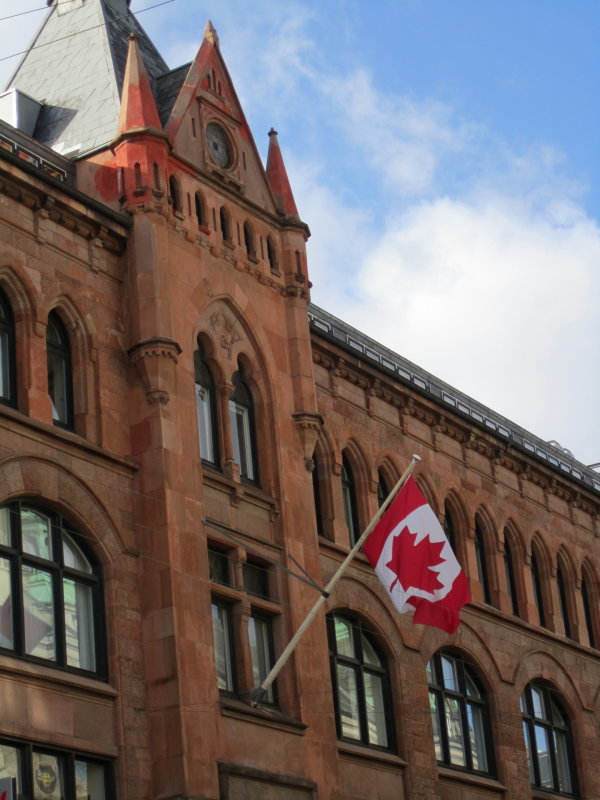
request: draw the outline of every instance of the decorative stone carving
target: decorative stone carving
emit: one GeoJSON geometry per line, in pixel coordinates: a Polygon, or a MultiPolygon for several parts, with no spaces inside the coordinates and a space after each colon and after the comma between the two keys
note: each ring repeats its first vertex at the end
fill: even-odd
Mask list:
{"type": "Polygon", "coordinates": [[[302,443],[305,468],[310,472],[314,469],[313,454],[318,435],[323,422],[321,415],[313,412],[297,412],[292,415],[302,443]]]}
{"type": "Polygon", "coordinates": [[[225,351],[230,360],[231,356],[233,345],[242,339],[236,330],[237,320],[233,319],[222,310],[217,310],[211,314],[210,321],[210,325],[222,347],[225,351]]]}
{"type": "Polygon", "coordinates": [[[178,362],[178,357],[182,351],[177,342],[167,338],[155,337],[138,343],[128,350],[128,354],[131,361],[135,366],[144,386],[148,403],[153,406],[166,405],[170,398],[169,390],[173,383],[174,377],[174,369],[178,362]]]}

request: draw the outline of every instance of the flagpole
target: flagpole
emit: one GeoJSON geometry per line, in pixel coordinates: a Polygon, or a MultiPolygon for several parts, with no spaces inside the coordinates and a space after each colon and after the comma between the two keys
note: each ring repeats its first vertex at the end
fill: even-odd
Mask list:
{"type": "Polygon", "coordinates": [[[385,511],[392,500],[414,470],[416,462],[421,460],[418,455],[413,454],[412,460],[381,506],[326,586],[308,614],[290,641],[269,673],[260,685],[251,692],[252,705],[257,706],[262,698],[287,662],[298,643],[346,570],[352,560],[385,511]]]}

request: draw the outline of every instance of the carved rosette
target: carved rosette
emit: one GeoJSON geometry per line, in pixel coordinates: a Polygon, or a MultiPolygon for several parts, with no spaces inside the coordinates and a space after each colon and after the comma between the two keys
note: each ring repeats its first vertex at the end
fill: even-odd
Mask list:
{"type": "Polygon", "coordinates": [[[170,398],[170,390],[174,382],[174,371],[178,361],[178,357],[182,351],[177,342],[167,338],[155,337],[140,342],[129,349],[128,353],[130,360],[135,366],[146,391],[146,397],[149,404],[155,406],[166,405],[170,398]]]}

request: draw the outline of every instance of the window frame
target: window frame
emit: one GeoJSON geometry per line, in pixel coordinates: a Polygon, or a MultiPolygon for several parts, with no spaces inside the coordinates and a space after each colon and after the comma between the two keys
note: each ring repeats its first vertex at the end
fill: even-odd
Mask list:
{"type": "Polygon", "coordinates": [[[482,590],[483,602],[489,605],[493,605],[489,570],[486,535],[484,525],[477,518],[475,522],[474,538],[474,542],[478,579],[482,590]]]}
{"type": "Polygon", "coordinates": [[[17,393],[16,388],[16,338],[14,314],[11,306],[5,293],[0,288],[0,380],[6,383],[6,390],[0,396],[0,403],[16,408],[17,393]]]}
{"type": "Polygon", "coordinates": [[[19,753],[17,770],[18,774],[5,776],[17,779],[17,797],[26,798],[41,797],[36,791],[34,769],[34,756],[38,753],[48,757],[60,759],[62,763],[63,791],[60,796],[66,800],[77,800],[76,771],[76,763],[81,762],[97,765],[103,768],[104,786],[104,800],[116,797],[115,763],[112,759],[100,757],[94,754],[89,754],[76,750],[71,750],[28,740],[12,738],[4,735],[0,739],[0,747],[5,747],[13,749],[19,753]]]}
{"type": "Polygon", "coordinates": [[[220,448],[217,399],[215,383],[213,375],[208,364],[207,353],[202,343],[198,340],[198,347],[194,352],[195,399],[199,451],[202,462],[218,468],[220,464],[220,448]],[[203,453],[203,432],[207,442],[207,449],[213,452],[203,453]],[[202,397],[208,392],[208,402],[202,397]],[[208,417],[204,413],[208,411],[208,417]]]}
{"type": "Polygon", "coordinates": [[[574,748],[571,723],[557,692],[544,683],[532,681],[525,687],[520,700],[524,739],[532,788],[568,797],[578,797],[577,767],[574,748]],[[543,785],[538,747],[531,744],[537,741],[536,728],[545,731],[545,740],[548,747],[548,759],[552,787],[543,785]],[[560,786],[559,761],[556,742],[559,741],[557,733],[565,746],[563,756],[567,759],[568,775],[571,784],[571,790],[562,790],[560,786]],[[545,712],[548,716],[542,717],[536,715],[533,690],[540,692],[545,712]],[[554,719],[554,710],[566,720],[566,724],[561,724],[554,719]]]}
{"type": "Polygon", "coordinates": [[[473,666],[460,655],[448,650],[441,650],[434,653],[427,666],[429,701],[435,740],[436,730],[439,736],[441,758],[438,757],[438,763],[448,768],[494,778],[496,771],[495,754],[490,721],[489,702],[486,692],[473,666]],[[459,722],[465,765],[453,762],[447,718],[447,700],[452,700],[459,710],[459,722]],[[473,767],[474,760],[472,737],[476,736],[473,714],[468,712],[471,707],[479,708],[480,737],[480,746],[486,761],[486,770],[473,767]],[[452,662],[457,688],[448,687],[445,682],[442,658],[452,662]],[[469,695],[467,679],[473,684],[479,693],[479,698],[469,695]]]}
{"type": "MultiPolygon", "coordinates": [[[[10,623],[12,636],[12,646],[1,646],[1,651],[16,658],[77,674],[82,674],[106,680],[108,676],[105,618],[102,572],[99,563],[87,546],[84,536],[62,516],[26,499],[22,499],[1,505],[0,511],[7,510],[9,544],[0,544],[0,560],[8,563],[9,594],[12,604],[10,623]],[[28,571],[49,576],[48,585],[50,589],[54,654],[54,658],[47,658],[28,652],[27,641],[27,606],[26,587],[23,580],[28,571]],[[66,615],[70,607],[65,603],[65,582],[70,582],[76,587],[86,587],[87,605],[73,605],[78,621],[87,616],[90,625],[86,639],[93,653],[94,665],[92,669],[69,664],[69,656],[66,615]],[[29,552],[23,544],[23,512],[31,512],[46,518],[49,526],[49,557],[29,552]],[[89,564],[90,572],[65,564],[65,534],[89,564]],[[82,607],[85,614],[78,613],[82,607]]],[[[31,636],[31,622],[29,630],[31,636]]]]}
{"type": "Polygon", "coordinates": [[[345,520],[350,545],[354,546],[360,536],[360,526],[356,488],[356,483],[352,466],[346,453],[342,453],[341,485],[345,520]]]}
{"type": "Polygon", "coordinates": [[[520,618],[521,616],[519,598],[515,572],[513,553],[513,548],[509,539],[505,533],[503,549],[503,559],[508,596],[511,604],[511,608],[513,615],[520,618]]]}
{"type": "Polygon", "coordinates": [[[254,485],[258,484],[259,480],[258,462],[256,446],[256,432],[253,396],[243,377],[241,370],[237,370],[232,377],[233,392],[229,399],[230,426],[232,451],[234,460],[239,468],[241,480],[254,485]],[[238,423],[241,418],[242,423],[241,428],[244,436],[240,436],[240,427],[238,423]]]}
{"type": "Polygon", "coordinates": [[[326,615],[331,676],[337,736],[340,741],[356,744],[380,751],[389,752],[395,751],[396,743],[390,673],[387,659],[375,640],[375,634],[358,618],[341,610],[326,615]],[[355,704],[358,719],[359,737],[352,737],[344,734],[343,729],[338,671],[340,666],[351,672],[355,679],[354,685],[356,689],[355,704]],[[383,725],[386,741],[385,746],[372,741],[370,735],[369,712],[365,682],[365,675],[377,679],[380,690],[380,699],[383,710],[383,725]],[[339,653],[336,625],[337,620],[350,627],[355,632],[353,638],[353,655],[339,653]],[[365,659],[363,637],[380,661],[380,666],[370,663],[365,659]]]}
{"type": "Polygon", "coordinates": [[[48,393],[51,399],[53,424],[58,427],[74,431],[73,367],[71,342],[65,326],[58,313],[54,310],[49,313],[46,335],[47,367],[48,373],[48,393]],[[56,393],[55,382],[59,379],[51,376],[57,375],[54,364],[51,371],[51,358],[56,360],[61,366],[64,383],[64,416],[59,412],[54,399],[56,393]],[[54,330],[59,342],[53,342],[49,340],[51,330],[54,330]]]}
{"type": "Polygon", "coordinates": [[[538,614],[538,626],[548,628],[547,622],[544,592],[542,582],[542,577],[540,567],[540,558],[536,547],[534,545],[531,551],[530,568],[532,583],[534,601],[538,614]]]}

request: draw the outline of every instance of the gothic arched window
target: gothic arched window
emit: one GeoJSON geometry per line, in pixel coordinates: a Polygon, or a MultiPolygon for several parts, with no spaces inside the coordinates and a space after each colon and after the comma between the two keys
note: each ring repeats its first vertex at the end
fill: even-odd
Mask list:
{"type": "Polygon", "coordinates": [[[381,507],[387,498],[389,493],[389,488],[387,482],[383,473],[381,469],[378,472],[377,499],[379,509],[381,507]]]}
{"type": "Polygon", "coordinates": [[[232,238],[231,233],[231,228],[229,215],[226,209],[222,206],[219,210],[219,218],[220,226],[222,237],[224,241],[231,242],[232,238]]]}
{"type": "Polygon", "coordinates": [[[277,251],[273,240],[270,234],[267,238],[267,255],[269,263],[270,269],[273,272],[278,272],[278,266],[277,251]]]}
{"type": "Polygon", "coordinates": [[[15,360],[15,334],[14,319],[11,308],[3,292],[0,291],[0,402],[10,405],[15,405],[16,399],[15,360]]]}
{"type": "Polygon", "coordinates": [[[564,795],[573,795],[576,791],[576,774],[571,731],[569,721],[555,692],[543,684],[531,683],[526,687],[521,699],[521,709],[523,717],[523,726],[531,784],[537,788],[564,795]]]}
{"type": "Polygon", "coordinates": [[[214,465],[218,464],[218,434],[216,400],[213,377],[207,364],[206,353],[200,341],[194,355],[195,384],[196,404],[200,452],[202,460],[214,465]]]}
{"type": "Polygon", "coordinates": [[[105,671],[101,624],[102,616],[101,585],[99,571],[87,550],[80,534],[58,515],[21,501],[0,506],[0,647],[22,657],[52,662],[61,667],[97,673],[105,671]]]}
{"type": "Polygon", "coordinates": [[[475,531],[474,540],[476,560],[479,582],[482,589],[483,601],[488,604],[492,603],[489,575],[487,551],[485,537],[483,528],[478,519],[475,524],[475,531]]]}
{"type": "Polygon", "coordinates": [[[494,772],[488,709],[485,694],[473,668],[461,657],[446,651],[440,651],[434,655],[427,666],[430,706],[436,755],[438,762],[471,771],[489,774],[494,772]]]}
{"type": "Polygon", "coordinates": [[[510,542],[505,530],[504,548],[503,557],[505,571],[507,590],[511,604],[512,613],[516,616],[520,616],[520,613],[515,573],[513,550],[510,542]]]}
{"type": "Polygon", "coordinates": [[[596,647],[595,619],[594,618],[594,601],[593,586],[594,582],[588,571],[584,568],[582,578],[581,588],[584,614],[586,627],[590,647],[596,647]]]}
{"type": "Polygon", "coordinates": [[[255,257],[256,254],[255,239],[254,233],[252,227],[248,221],[244,221],[243,228],[244,243],[246,251],[249,256],[255,257]]]}
{"type": "Polygon", "coordinates": [[[355,544],[360,535],[357,504],[356,489],[353,472],[346,455],[342,453],[342,468],[341,479],[345,518],[351,545],[355,544]]]}
{"type": "Polygon", "coordinates": [[[568,592],[569,588],[568,584],[567,571],[559,556],[557,568],[556,578],[560,612],[563,624],[564,635],[569,638],[573,638],[573,632],[569,604],[568,592]]]}
{"type": "Polygon", "coordinates": [[[48,390],[52,403],[52,413],[54,424],[65,428],[72,429],[74,424],[73,409],[72,366],[70,342],[65,327],[55,311],[49,313],[46,338],[47,352],[48,390]]]}
{"type": "Polygon", "coordinates": [[[183,207],[182,204],[181,194],[181,190],[177,178],[172,174],[169,178],[169,190],[170,196],[174,211],[181,212],[183,207]]]}
{"type": "Polygon", "coordinates": [[[207,217],[205,209],[205,205],[203,197],[201,191],[196,191],[195,196],[195,212],[198,225],[205,226],[207,225],[207,217]]]}
{"type": "Polygon", "coordinates": [[[386,662],[375,641],[373,634],[357,619],[337,613],[329,615],[327,619],[332,681],[334,688],[334,697],[338,738],[375,747],[390,749],[393,745],[393,715],[386,662]]]}
{"type": "Polygon", "coordinates": [[[538,621],[540,626],[546,627],[546,618],[544,596],[540,568],[539,557],[534,545],[531,554],[531,562],[530,566],[533,588],[534,599],[538,614],[538,621]]]}
{"type": "Polygon", "coordinates": [[[250,481],[257,481],[258,477],[255,441],[256,443],[253,402],[251,394],[239,370],[234,375],[232,381],[234,388],[234,392],[229,402],[232,441],[234,458],[239,467],[241,477],[250,481]]]}

